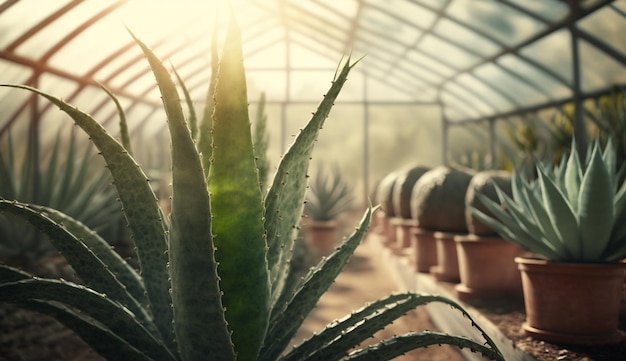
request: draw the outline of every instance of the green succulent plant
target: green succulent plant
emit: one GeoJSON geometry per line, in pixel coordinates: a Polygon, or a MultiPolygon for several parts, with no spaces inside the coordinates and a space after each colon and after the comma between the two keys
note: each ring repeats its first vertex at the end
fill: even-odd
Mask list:
{"type": "Polygon", "coordinates": [[[558,166],[551,168],[537,161],[536,166],[538,177],[536,181],[528,181],[521,176],[519,172],[514,172],[512,179],[512,199],[496,186],[496,190],[501,205],[482,194],[477,195],[494,217],[488,216],[477,208],[471,206],[471,212],[481,221],[494,229],[503,237],[530,251],[542,256],[549,260],[568,262],[614,262],[626,257],[626,183],[620,182],[620,172],[616,170],[616,154],[611,140],[609,140],[603,152],[599,142],[595,142],[586,160],[582,161],[575,150],[563,158],[558,166]]]}
{"type": "MultiPolygon", "coordinates": [[[[24,145],[26,149],[21,165],[17,166],[16,147],[9,130],[6,135],[5,151],[0,156],[0,197],[17,200],[27,203],[36,203],[60,210],[84,223],[96,231],[110,243],[114,244],[127,236],[120,208],[114,188],[110,186],[111,178],[105,168],[91,168],[93,156],[92,148],[80,149],[73,131],[68,140],[58,133],[48,152],[50,156],[39,163],[40,170],[35,170],[32,137],[24,145]],[[67,141],[67,153],[62,155],[61,144],[67,141]]],[[[41,259],[54,251],[49,241],[25,222],[19,222],[13,215],[0,215],[0,262],[29,269],[36,266],[41,259]]]]}
{"type": "Polygon", "coordinates": [[[318,169],[310,185],[307,194],[304,214],[316,221],[329,221],[335,219],[345,212],[351,209],[354,199],[352,187],[344,180],[339,169],[335,166],[328,170],[322,167],[318,169]]]}
{"type": "Polygon", "coordinates": [[[305,197],[308,162],[319,131],[354,64],[349,60],[340,68],[319,107],[282,159],[265,199],[259,187],[247,108],[246,86],[240,32],[233,22],[228,29],[216,77],[211,132],[212,147],[210,152],[200,151],[207,143],[206,124],[198,124],[200,142],[195,144],[176,89],[166,68],[147,46],[137,39],[151,66],[162,95],[171,138],[172,174],[172,203],[168,221],[161,212],[145,175],[128,151],[87,114],[55,97],[25,86],[12,85],[44,96],[70,116],[89,136],[104,158],[113,177],[137,250],[141,269],[139,274],[120,258],[94,233],[79,222],[55,210],[8,200],[0,200],[0,210],[24,218],[48,235],[74,268],[84,284],[36,278],[10,267],[0,267],[0,300],[52,315],[75,331],[100,354],[111,360],[160,360],[164,361],[227,360],[378,360],[392,358],[414,348],[445,343],[467,348],[493,359],[502,360],[502,355],[485,332],[471,320],[484,337],[486,344],[462,337],[431,332],[415,333],[393,337],[378,344],[349,353],[354,347],[414,307],[431,302],[443,302],[472,319],[458,304],[443,297],[402,293],[376,301],[335,322],[290,351],[284,350],[304,319],[341,270],[366,232],[372,211],[368,209],[358,227],[333,254],[323,260],[301,281],[287,283],[289,263],[305,197]]]}

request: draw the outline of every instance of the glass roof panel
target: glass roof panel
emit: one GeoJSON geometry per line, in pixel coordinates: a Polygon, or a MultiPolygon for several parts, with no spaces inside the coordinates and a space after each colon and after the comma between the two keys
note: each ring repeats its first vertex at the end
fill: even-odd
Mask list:
{"type": "Polygon", "coordinates": [[[525,0],[506,0],[505,2],[531,13],[535,16],[546,21],[552,22],[563,19],[567,14],[569,9],[567,4],[565,2],[556,0],[529,1],[525,0]]]}
{"type": "Polygon", "coordinates": [[[570,87],[544,72],[540,69],[514,55],[506,55],[498,59],[497,63],[508,71],[509,71],[525,79],[525,80],[534,84],[541,89],[541,93],[553,99],[570,95],[570,87]]]}
{"type": "Polygon", "coordinates": [[[480,99],[480,102],[486,104],[485,112],[489,113],[493,112],[494,109],[500,111],[507,110],[514,104],[514,100],[506,94],[502,94],[498,89],[493,87],[492,83],[487,83],[473,75],[468,74],[464,74],[455,79],[458,84],[463,86],[466,89],[471,89],[475,97],[480,99]]]}
{"type": "Polygon", "coordinates": [[[65,67],[69,59],[81,59],[81,61],[72,61],[72,70],[78,75],[82,75],[91,69],[108,56],[119,48],[119,44],[130,43],[133,39],[123,26],[119,18],[116,14],[112,14],[101,20],[92,26],[84,30],[80,34],[52,56],[49,61],[49,65],[59,68],[65,67]]]}
{"type": "Polygon", "coordinates": [[[448,14],[485,32],[492,35],[502,42],[512,45],[520,42],[534,35],[545,28],[545,24],[528,16],[512,7],[508,6],[501,2],[491,1],[459,0],[453,0],[451,4],[447,9],[448,14]]]}
{"type": "MultiPolygon", "coordinates": [[[[16,50],[17,53],[24,56],[39,58],[43,56],[63,38],[58,34],[68,35],[79,26],[92,16],[112,4],[108,2],[98,2],[95,4],[84,2],[73,7],[64,13],[57,19],[36,33],[29,36],[16,50]],[[50,34],[56,34],[52,41],[50,34]]],[[[38,13],[41,11],[48,11],[51,9],[40,9],[39,6],[35,7],[31,4],[30,9],[30,13],[38,13]]],[[[23,15],[30,16],[28,13],[23,15]]]]}
{"type": "Polygon", "coordinates": [[[624,40],[624,30],[626,27],[626,1],[617,1],[614,7],[606,7],[597,11],[597,12],[586,17],[577,23],[577,27],[595,36],[597,40],[602,42],[612,48],[626,55],[626,43],[624,40]],[[623,7],[620,11],[620,6],[623,7]]]}
{"type": "Polygon", "coordinates": [[[584,41],[580,41],[580,49],[582,68],[582,90],[586,92],[594,91],[604,88],[608,84],[617,84],[626,82],[626,72],[623,71],[624,64],[618,62],[592,45],[584,41]]]}
{"type": "MultiPolygon", "coordinates": [[[[25,84],[29,78],[33,73],[31,68],[1,59],[0,60],[0,69],[2,69],[2,83],[15,84],[25,84]]],[[[5,89],[0,88],[1,91],[5,89]]]]}
{"type": "Polygon", "coordinates": [[[421,50],[446,65],[453,68],[458,69],[469,67],[478,63],[481,59],[477,56],[471,54],[457,46],[449,43],[437,37],[430,35],[425,36],[423,41],[420,45],[421,50]]]}
{"type": "Polygon", "coordinates": [[[26,29],[31,29],[45,19],[48,15],[70,2],[69,0],[60,1],[46,1],[42,2],[37,5],[37,11],[33,11],[32,4],[27,1],[19,1],[14,4],[4,12],[0,24],[0,48],[4,48],[16,40],[23,35],[26,29]]]}
{"type": "Polygon", "coordinates": [[[387,7],[397,16],[405,20],[409,24],[413,24],[413,27],[423,29],[430,28],[435,22],[437,18],[436,14],[428,8],[421,5],[416,2],[403,0],[395,0],[387,7]]]}
{"type": "Polygon", "coordinates": [[[439,75],[443,77],[449,77],[453,75],[455,71],[451,66],[446,65],[432,57],[432,54],[426,53],[412,49],[413,50],[409,51],[406,57],[409,60],[417,67],[423,68],[426,71],[432,72],[439,75]]]}
{"type": "Polygon", "coordinates": [[[499,97],[507,99],[502,103],[506,103],[499,110],[501,111],[512,110],[513,107],[517,108],[522,106],[524,101],[532,104],[536,104],[550,100],[544,93],[542,93],[541,88],[536,87],[533,83],[527,82],[525,77],[521,77],[516,73],[511,71],[504,67],[498,66],[492,63],[487,63],[475,70],[474,73],[483,81],[487,83],[495,90],[500,93],[499,97]]]}
{"type": "Polygon", "coordinates": [[[571,85],[573,72],[572,63],[571,36],[567,30],[561,30],[550,35],[528,46],[521,49],[521,54],[534,60],[554,73],[571,85]]]}
{"type": "Polygon", "coordinates": [[[434,33],[451,42],[457,44],[464,44],[471,47],[472,50],[483,57],[488,57],[494,55],[497,51],[501,50],[501,47],[493,42],[457,23],[447,19],[441,19],[434,28],[434,33]]]}

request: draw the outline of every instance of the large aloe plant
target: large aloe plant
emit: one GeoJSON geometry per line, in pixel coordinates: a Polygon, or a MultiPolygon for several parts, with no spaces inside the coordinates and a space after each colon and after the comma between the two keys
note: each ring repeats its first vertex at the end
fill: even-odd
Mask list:
{"type": "Polygon", "coordinates": [[[484,195],[477,195],[494,216],[488,216],[473,206],[470,211],[480,220],[494,229],[503,237],[529,250],[550,260],[570,262],[614,262],[626,257],[626,183],[620,182],[620,172],[616,170],[616,155],[613,143],[609,140],[603,153],[598,141],[588,153],[588,159],[582,161],[574,149],[569,155],[562,158],[560,165],[552,169],[537,161],[538,180],[529,183],[517,172],[513,174],[512,185],[513,199],[496,186],[499,199],[503,207],[484,195]]]}
{"type": "MultiPolygon", "coordinates": [[[[0,199],[0,210],[25,218],[50,237],[82,279],[84,286],[64,281],[39,279],[9,267],[0,267],[0,300],[52,315],[73,329],[100,354],[111,360],[331,360],[344,358],[351,349],[414,307],[431,302],[444,302],[469,317],[458,304],[442,297],[411,294],[396,294],[375,302],[332,324],[288,353],[285,348],[307,315],[338,274],[366,232],[372,210],[367,210],[359,226],[338,250],[319,264],[298,284],[287,283],[287,271],[305,195],[307,166],[316,137],[353,65],[349,60],[340,69],[320,106],[283,158],[264,200],[259,188],[247,110],[246,88],[239,31],[233,23],[227,33],[215,84],[212,126],[198,125],[200,143],[195,144],[175,87],[165,67],[146,45],[136,39],[148,59],[162,94],[172,145],[172,206],[169,221],[164,218],[144,174],[127,150],[88,115],[57,98],[27,86],[15,86],[41,95],[62,109],[86,132],[102,154],[114,179],[137,249],[141,270],[139,275],[121,259],[96,235],[80,223],[55,210],[0,199]],[[201,152],[196,149],[206,146],[212,127],[212,150],[201,152]]],[[[465,347],[501,361],[502,356],[488,336],[471,321],[486,339],[486,345],[461,337],[436,333],[411,333],[353,352],[347,359],[363,360],[392,358],[414,348],[447,343],[465,347]]]]}

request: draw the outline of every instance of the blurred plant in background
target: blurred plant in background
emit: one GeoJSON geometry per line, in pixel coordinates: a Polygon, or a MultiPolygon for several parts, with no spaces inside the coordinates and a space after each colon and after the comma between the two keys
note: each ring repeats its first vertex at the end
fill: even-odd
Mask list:
{"type": "Polygon", "coordinates": [[[343,213],[351,209],[353,205],[354,199],[353,189],[344,179],[337,165],[329,168],[319,167],[312,181],[309,185],[309,189],[306,196],[306,202],[304,210],[304,214],[315,221],[329,221],[337,218],[343,213]]]}
{"type": "Polygon", "coordinates": [[[268,181],[271,169],[270,168],[270,163],[267,155],[269,146],[269,135],[267,132],[267,115],[265,111],[266,99],[265,93],[261,93],[256,115],[256,119],[254,123],[253,136],[254,152],[255,154],[261,191],[263,192],[267,189],[268,181]]]}
{"type": "MultiPolygon", "coordinates": [[[[41,152],[49,154],[45,163],[39,165],[42,170],[36,170],[33,162],[34,156],[32,138],[28,137],[23,157],[18,156],[20,151],[14,142],[10,130],[4,137],[0,155],[0,198],[13,199],[26,203],[31,203],[58,209],[86,224],[112,245],[128,236],[127,231],[114,188],[110,186],[112,179],[104,166],[97,169],[92,168],[92,145],[83,150],[76,144],[74,132],[68,138],[58,133],[50,150],[41,152]],[[18,165],[20,158],[22,163],[18,165]]],[[[28,269],[36,267],[39,260],[52,253],[54,249],[48,240],[30,225],[8,214],[1,214],[0,219],[0,262],[28,269]]]]}
{"type": "Polygon", "coordinates": [[[616,164],[618,168],[623,164],[626,159],[626,103],[625,90],[615,86],[612,93],[597,100],[593,107],[589,106],[585,107],[585,114],[590,121],[597,127],[597,135],[603,145],[606,144],[608,139],[611,138],[615,146],[616,156],[616,164]]]}

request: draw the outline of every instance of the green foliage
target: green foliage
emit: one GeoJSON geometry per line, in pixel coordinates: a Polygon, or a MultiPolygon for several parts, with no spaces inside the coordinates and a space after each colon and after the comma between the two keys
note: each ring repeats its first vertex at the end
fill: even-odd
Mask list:
{"type": "Polygon", "coordinates": [[[480,220],[494,229],[503,237],[534,253],[541,255],[550,260],[572,262],[614,262],[626,257],[626,183],[619,182],[620,172],[615,172],[616,152],[610,140],[603,153],[599,142],[595,143],[586,161],[581,161],[576,150],[563,158],[558,166],[550,168],[537,161],[538,180],[529,183],[517,172],[513,174],[512,185],[513,199],[496,186],[501,206],[484,195],[478,194],[481,201],[494,216],[490,217],[475,207],[471,207],[471,212],[480,220]]]}
{"type": "Polygon", "coordinates": [[[352,208],[354,199],[352,187],[342,178],[341,173],[338,167],[334,166],[329,170],[322,168],[318,168],[307,193],[306,202],[304,212],[305,215],[316,221],[327,221],[335,219],[345,212],[352,208]]]}
{"type": "MultiPolygon", "coordinates": [[[[296,232],[304,204],[307,171],[315,140],[353,65],[349,59],[339,70],[320,106],[283,158],[265,198],[260,191],[247,110],[247,96],[239,30],[233,22],[229,28],[215,81],[213,115],[197,125],[199,143],[195,144],[174,83],[162,63],[145,44],[136,39],[150,63],[163,99],[172,146],[172,205],[169,219],[165,219],[144,173],[126,149],[89,115],[57,98],[30,87],[11,85],[43,96],[69,115],[99,149],[114,180],[137,250],[140,266],[139,274],[82,224],[57,211],[9,200],[0,199],[0,210],[24,219],[49,236],[83,281],[84,285],[63,281],[39,279],[6,266],[0,267],[0,302],[9,302],[53,316],[73,329],[98,352],[108,359],[177,361],[214,360],[334,360],[342,358],[362,341],[412,308],[428,302],[445,302],[469,318],[468,314],[453,302],[437,296],[391,295],[337,322],[287,355],[285,349],[305,318],[340,272],[366,233],[373,209],[368,209],[358,227],[333,254],[323,260],[301,281],[287,277],[296,232]],[[203,148],[202,139],[212,144],[210,152],[203,148]]],[[[394,337],[373,348],[354,351],[354,359],[375,355],[376,359],[394,357],[398,351],[444,343],[467,347],[493,359],[502,360],[502,356],[488,336],[471,321],[484,337],[486,344],[448,335],[428,333],[394,337]]]]}
{"type": "Polygon", "coordinates": [[[259,180],[262,192],[266,190],[267,186],[266,184],[270,174],[270,163],[267,154],[269,146],[269,135],[267,132],[267,115],[265,111],[266,100],[265,93],[262,93],[259,102],[254,126],[253,141],[256,158],[256,162],[259,175],[259,180]]]}
{"type": "Polygon", "coordinates": [[[599,132],[598,136],[603,143],[606,143],[609,138],[612,138],[616,148],[616,164],[620,167],[626,160],[626,101],[625,90],[616,86],[610,94],[599,99],[595,107],[585,107],[585,114],[598,128],[599,132]]]}
{"type": "MultiPolygon", "coordinates": [[[[105,169],[94,170],[91,166],[93,156],[91,147],[79,151],[73,131],[68,140],[59,133],[56,137],[45,163],[39,165],[41,170],[35,169],[33,138],[29,136],[21,166],[17,165],[16,147],[9,131],[6,137],[5,151],[0,154],[0,197],[28,203],[34,203],[58,209],[88,225],[113,244],[126,236],[120,206],[117,202],[114,188],[110,186],[111,178],[105,169]],[[67,152],[63,154],[62,146],[67,140],[67,152]]],[[[0,215],[0,261],[20,267],[31,268],[44,256],[53,251],[49,241],[26,223],[16,220],[12,215],[0,215]]]]}

